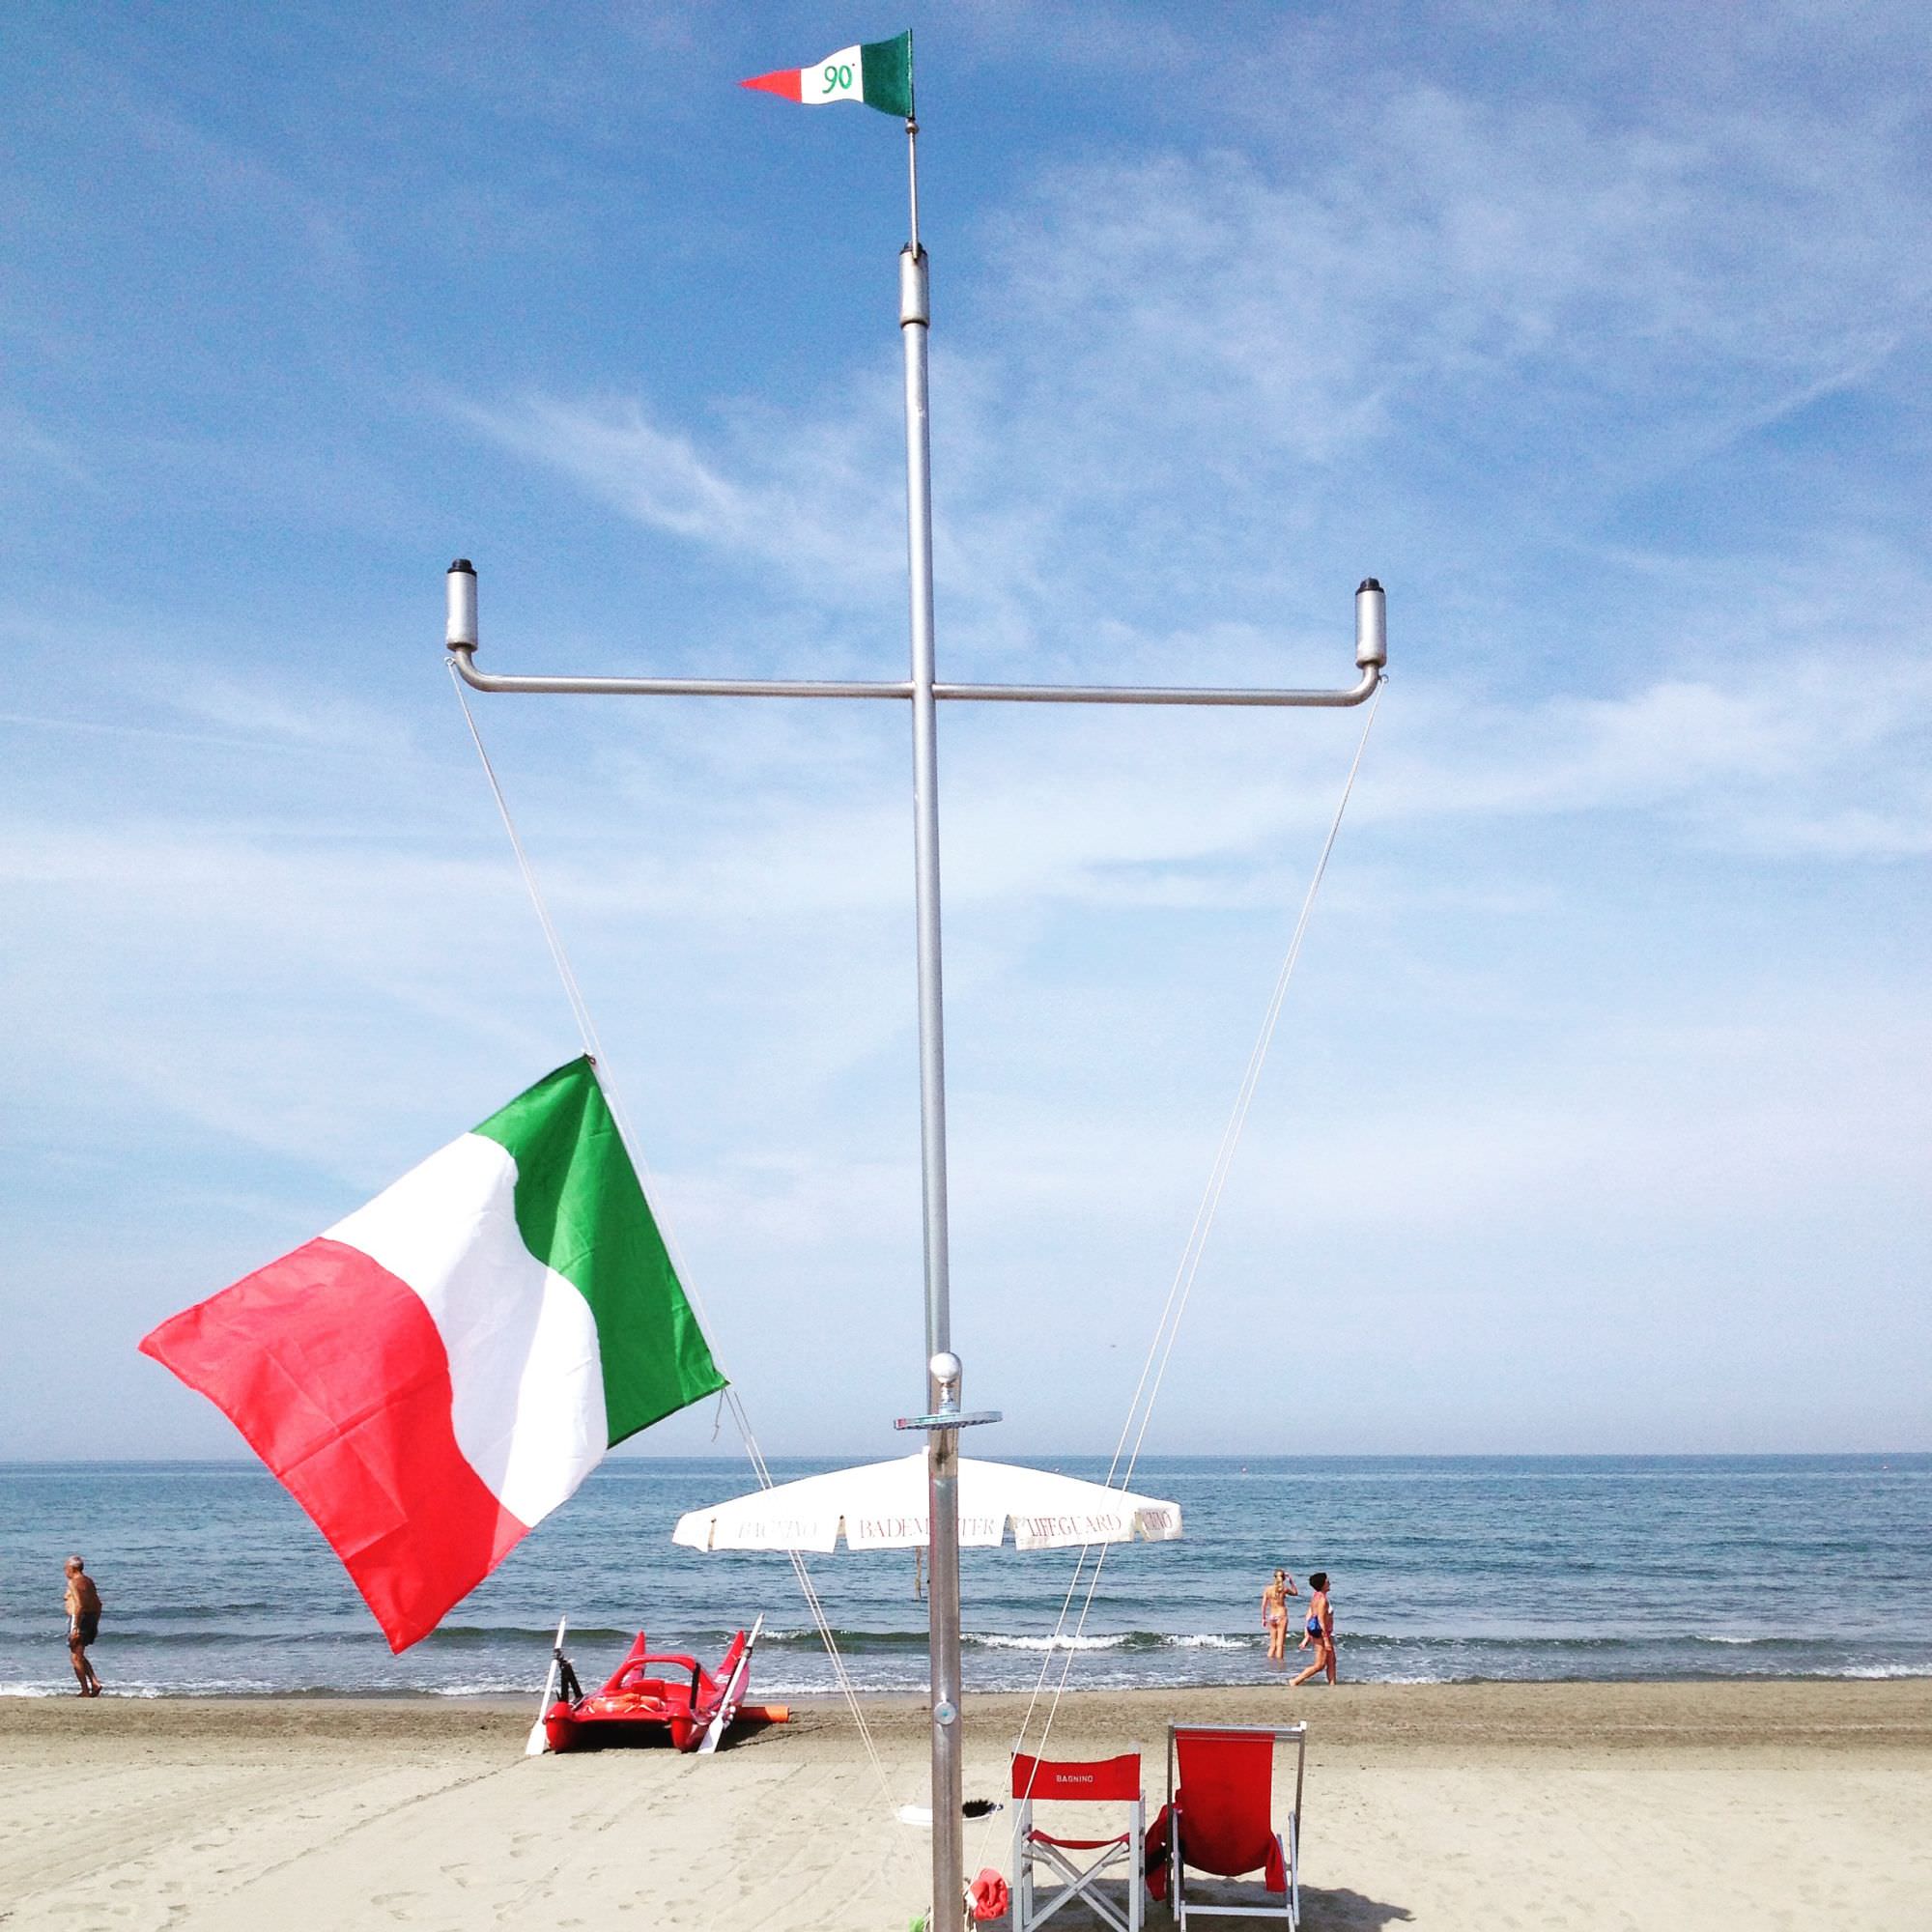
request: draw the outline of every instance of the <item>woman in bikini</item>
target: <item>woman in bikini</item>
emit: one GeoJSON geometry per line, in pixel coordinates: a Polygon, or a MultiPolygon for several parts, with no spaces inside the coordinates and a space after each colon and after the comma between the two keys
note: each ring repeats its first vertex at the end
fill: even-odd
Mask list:
{"type": "Polygon", "coordinates": [[[1262,1622],[1267,1633],[1267,1656],[1270,1661],[1282,1661],[1285,1653],[1285,1641],[1288,1625],[1287,1599],[1298,1594],[1292,1577],[1285,1570],[1277,1569],[1271,1581],[1264,1590],[1261,1601],[1262,1622]]]}
{"type": "Polygon", "coordinates": [[[1310,1573],[1311,1595],[1305,1628],[1304,1644],[1312,1642],[1316,1654],[1313,1662],[1300,1673],[1291,1680],[1291,1688],[1298,1687],[1324,1670],[1329,1684],[1333,1686],[1338,1678],[1329,1580],[1325,1572],[1310,1573]]]}

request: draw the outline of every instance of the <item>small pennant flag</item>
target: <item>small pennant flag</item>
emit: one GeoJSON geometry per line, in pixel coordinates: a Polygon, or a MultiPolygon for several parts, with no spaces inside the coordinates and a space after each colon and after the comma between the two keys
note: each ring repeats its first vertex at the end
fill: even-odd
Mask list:
{"type": "Polygon", "coordinates": [[[221,1408],[334,1548],[396,1652],[420,1639],[624,1437],[724,1386],[674,1270],[589,1060],[582,1057],[553,1073],[319,1236],[153,1330],[140,1348],[221,1408]]]}
{"type": "Polygon", "coordinates": [[[777,71],[741,81],[742,87],[767,92],[803,104],[825,104],[845,100],[859,101],[893,115],[912,119],[914,112],[911,31],[891,40],[849,46],[808,68],[777,71]]]}

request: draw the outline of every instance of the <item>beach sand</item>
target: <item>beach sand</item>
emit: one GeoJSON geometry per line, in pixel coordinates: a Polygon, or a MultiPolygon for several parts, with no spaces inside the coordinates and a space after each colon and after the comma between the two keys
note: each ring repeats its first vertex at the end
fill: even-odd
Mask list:
{"type": "MultiPolygon", "coordinates": [[[[350,1927],[883,1928],[903,1929],[923,1891],[928,1836],[895,1821],[849,1717],[836,1704],[800,1705],[796,1723],[749,1738],[710,1760],[642,1749],[525,1760],[529,1708],[446,1700],[44,1700],[0,1704],[0,1922],[9,1928],[189,1928],[189,1932],[325,1932],[350,1927]]],[[[1932,1927],[1932,1682],[1764,1681],[1727,1684],[1394,1686],[1076,1693],[1061,1707],[1055,1749],[1097,1754],[1143,1743],[1151,1804],[1162,1796],[1164,1725],[1170,1717],[1250,1722],[1307,1717],[1311,1726],[1303,1836],[1304,1924],[1311,1928],[1715,1928],[1932,1927]]],[[[925,1716],[916,1705],[867,1705],[894,1802],[924,1802],[925,1716]]],[[[968,1795],[999,1795],[1018,1700],[986,1696],[969,1702],[968,1795]]],[[[968,1868],[1007,1862],[1009,1813],[967,1829],[968,1868]]],[[[1094,1922],[1069,1911],[1055,1925],[1094,1922]]]]}

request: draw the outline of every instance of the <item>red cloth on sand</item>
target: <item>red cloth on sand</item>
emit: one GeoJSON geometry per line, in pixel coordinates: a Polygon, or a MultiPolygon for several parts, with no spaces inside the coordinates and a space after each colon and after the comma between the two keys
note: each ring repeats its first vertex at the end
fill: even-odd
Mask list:
{"type": "Polygon", "coordinates": [[[1009,1913],[1010,1902],[1009,1886],[1002,1874],[991,1868],[984,1868],[970,1886],[970,1899],[975,1919],[982,1922],[1002,1918],[1009,1913]]]}
{"type": "MultiPolygon", "coordinates": [[[[1267,1891],[1286,1892],[1287,1871],[1280,1837],[1268,1829],[1264,1839],[1253,1838],[1233,1848],[1223,1834],[1204,1833],[1197,1824],[1183,1841],[1185,1862],[1192,1868],[1233,1878],[1261,1867],[1267,1891]]],[[[1162,1901],[1167,1895],[1169,1877],[1168,1847],[1174,1804],[1164,1805],[1148,1831],[1145,1842],[1147,1890],[1153,1899],[1162,1901]]],[[[1184,1809],[1184,1789],[1177,1798],[1184,1809]]]]}

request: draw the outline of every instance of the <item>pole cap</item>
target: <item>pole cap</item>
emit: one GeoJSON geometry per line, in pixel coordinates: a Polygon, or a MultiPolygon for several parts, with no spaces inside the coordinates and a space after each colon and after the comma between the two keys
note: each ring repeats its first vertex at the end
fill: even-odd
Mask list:
{"type": "Polygon", "coordinates": [[[1359,586],[1356,595],[1356,663],[1363,670],[1374,669],[1379,671],[1387,663],[1385,598],[1382,586],[1376,578],[1366,578],[1359,586]]]}
{"type": "Polygon", "coordinates": [[[478,640],[477,614],[477,582],[475,570],[469,559],[460,557],[451,563],[446,573],[446,647],[453,651],[474,651],[478,640]]]}

